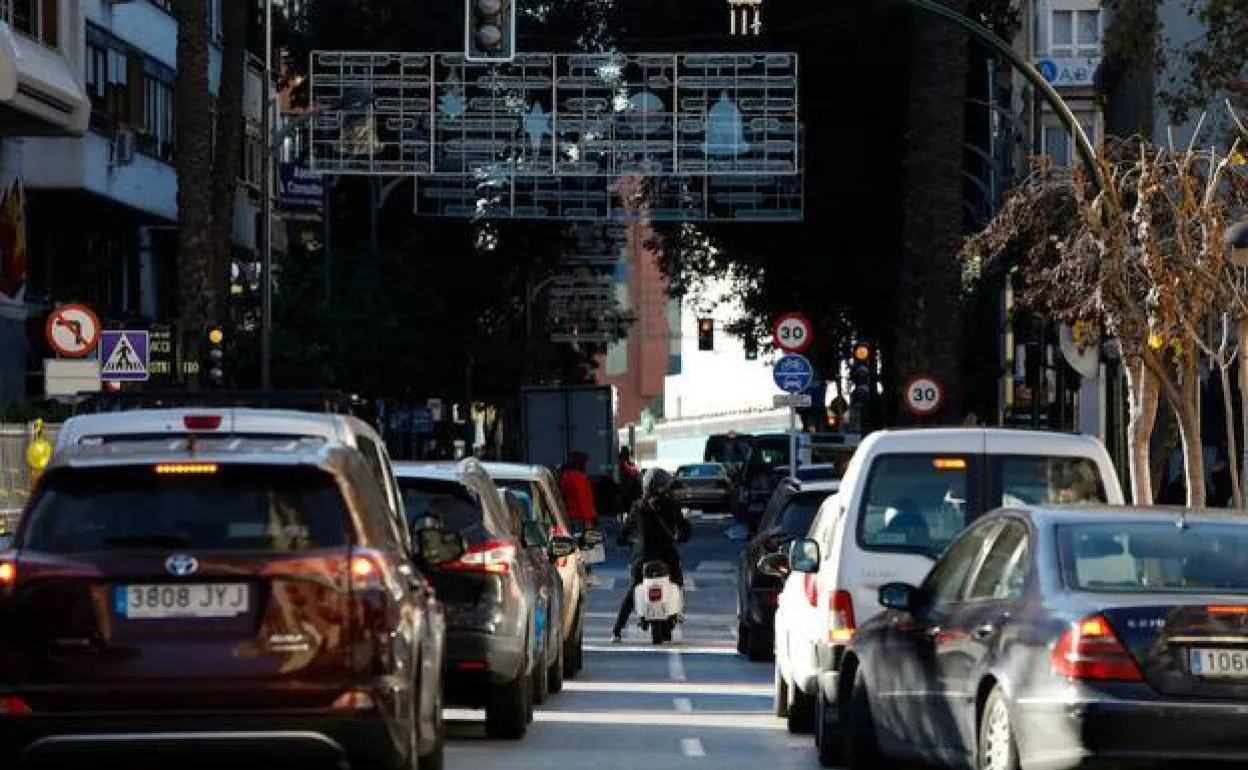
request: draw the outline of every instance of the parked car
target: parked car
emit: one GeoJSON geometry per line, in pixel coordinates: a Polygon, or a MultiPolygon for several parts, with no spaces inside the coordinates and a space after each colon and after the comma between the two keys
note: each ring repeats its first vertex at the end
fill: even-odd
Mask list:
{"type": "Polygon", "coordinates": [[[1248,751],[1248,648],[1244,631],[1248,613],[1248,522],[1236,514],[1123,508],[1097,510],[1040,507],[1001,511],[983,518],[959,537],[918,586],[890,581],[877,590],[884,612],[860,627],[844,656],[838,702],[845,726],[846,761],[851,770],[875,769],[906,759],[987,770],[1042,766],[1061,770],[1096,763],[1129,763],[1131,767],[1187,766],[1212,760],[1241,764],[1248,751]]]}
{"type": "Polygon", "coordinates": [[[702,463],[679,466],[675,472],[672,490],[675,500],[682,508],[713,512],[729,512],[733,503],[734,489],[726,467],[719,463],[702,463]]]}
{"type": "MultiPolygon", "coordinates": [[[[541,567],[526,544],[522,521],[507,508],[487,471],[478,461],[470,459],[455,463],[399,463],[394,467],[404,496],[404,506],[414,522],[433,519],[462,535],[467,550],[460,560],[445,563],[431,575],[434,584],[446,607],[447,624],[446,701],[453,705],[486,710],[486,734],[494,738],[522,739],[532,718],[534,693],[548,677],[547,617],[549,590],[540,578],[541,567]]],[[[554,535],[551,539],[551,554],[557,558],[569,555],[575,550],[575,540],[554,535]]]]}
{"type": "MultiPolygon", "coordinates": [[[[204,435],[175,441],[143,439],[62,447],[41,478],[17,528],[12,548],[0,555],[0,627],[22,631],[0,635],[0,766],[15,767],[25,761],[116,766],[149,756],[171,766],[189,755],[299,760],[364,767],[441,768],[444,737],[440,696],[444,642],[441,607],[407,550],[378,479],[358,451],[332,443],[204,435]]],[[[464,552],[460,536],[431,528],[417,540],[425,564],[451,562],[464,552]]]]}
{"type": "Polygon", "coordinates": [[[790,436],[786,433],[751,435],[748,454],[741,469],[734,514],[737,520],[748,525],[751,535],[755,532],[764,507],[778,484],[788,474],[784,469],[790,465],[790,436]]]}
{"type": "MultiPolygon", "coordinates": [[[[766,555],[760,569],[786,577],[775,617],[776,651],[775,707],[794,733],[815,730],[817,746],[834,754],[840,739],[834,708],[839,690],[840,661],[856,627],[878,613],[877,591],[886,582],[919,582],[953,538],[987,511],[1006,505],[1070,502],[1122,504],[1124,494],[1105,447],[1095,437],[1034,431],[962,427],[877,431],[864,440],[851,461],[837,493],[823,501],[807,539],[792,542],[791,553],[805,553],[816,547],[820,559],[788,575],[785,554],[766,555]]],[[[825,762],[835,763],[835,756],[820,754],[825,762]]]]}
{"type": "Polygon", "coordinates": [[[538,633],[543,659],[546,663],[546,676],[535,678],[533,694],[535,704],[543,704],[551,692],[559,692],[563,689],[564,667],[563,662],[564,640],[562,625],[563,584],[554,562],[557,558],[550,554],[550,533],[527,509],[528,503],[512,490],[499,489],[498,493],[504,501],[513,517],[521,521],[522,543],[536,568],[545,605],[538,614],[538,633]]]}
{"type": "Polygon", "coordinates": [[[820,505],[826,497],[837,490],[839,481],[802,483],[789,479],[779,486],[764,511],[759,530],[745,545],[738,563],[738,652],[757,662],[772,657],[774,641],[774,617],[783,581],[778,576],[759,571],[760,560],[766,555],[785,552],[790,542],[807,536],[820,505]]]}
{"type": "MultiPolygon", "coordinates": [[[[585,551],[602,541],[602,532],[583,532],[578,538],[578,551],[556,561],[564,592],[562,624],[564,634],[563,667],[564,677],[572,678],[583,669],[583,644],[589,585],[587,570],[588,565],[585,551]]],[[[553,473],[543,466],[514,463],[484,463],[485,468],[498,487],[508,489],[525,496],[530,502],[533,514],[544,526],[549,534],[568,537],[572,532],[565,504],[553,473]]]]}

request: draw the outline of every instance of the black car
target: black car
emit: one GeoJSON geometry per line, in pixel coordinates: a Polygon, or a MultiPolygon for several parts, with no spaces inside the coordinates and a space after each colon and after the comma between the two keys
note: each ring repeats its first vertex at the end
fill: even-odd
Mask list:
{"type": "Polygon", "coordinates": [[[995,770],[1015,770],[1019,767],[1072,768],[1094,763],[1130,763],[1130,767],[1222,761],[1241,766],[1248,758],[1248,521],[1240,515],[1138,508],[1055,508],[1002,510],[980,519],[953,542],[919,587],[892,582],[878,589],[885,611],[859,627],[841,665],[840,720],[843,756],[820,756],[828,766],[843,760],[851,770],[885,767],[904,759],[995,770]]]}
{"type": "MultiPolygon", "coordinates": [[[[458,532],[467,544],[463,557],[432,572],[431,579],[445,607],[447,629],[445,687],[445,700],[448,705],[485,709],[485,733],[491,738],[520,739],[526,733],[537,693],[546,683],[551,661],[549,640],[559,637],[558,620],[550,623],[550,586],[543,576],[542,555],[535,555],[527,539],[522,520],[509,509],[482,464],[472,459],[456,463],[397,463],[395,469],[406,511],[416,527],[424,518],[458,532]]],[[[556,557],[568,556],[577,546],[572,538],[550,537],[549,554],[556,557]]]]}
{"type": "Polygon", "coordinates": [[[737,501],[734,513],[737,519],[748,524],[752,533],[756,530],[764,508],[779,483],[786,475],[785,471],[790,463],[790,436],[786,433],[756,435],[751,438],[749,454],[742,468],[740,483],[737,492],[737,501]]]}
{"type": "Polygon", "coordinates": [[[786,479],[776,490],[765,508],[758,532],[747,543],[740,556],[738,568],[738,652],[755,661],[770,659],[773,651],[774,635],[774,618],[779,594],[783,587],[783,579],[758,571],[759,560],[768,554],[781,552],[792,539],[806,537],[823,500],[837,490],[838,482],[818,482],[805,484],[786,479]]]}
{"type": "Polygon", "coordinates": [[[733,486],[726,467],[718,463],[702,463],[677,467],[672,488],[675,500],[683,508],[715,512],[730,512],[733,502],[733,486]]]}

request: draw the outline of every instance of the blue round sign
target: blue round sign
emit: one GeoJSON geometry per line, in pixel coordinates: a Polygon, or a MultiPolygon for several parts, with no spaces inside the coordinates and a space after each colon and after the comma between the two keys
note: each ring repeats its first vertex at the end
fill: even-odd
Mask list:
{"type": "Polygon", "coordinates": [[[1047,59],[1042,59],[1037,62],[1036,67],[1045,80],[1051,83],[1057,82],[1058,74],[1058,68],[1054,61],[1047,59]]]}
{"type": "Polygon", "coordinates": [[[802,355],[794,354],[786,354],[776,361],[773,367],[773,378],[777,386],[782,390],[788,393],[800,393],[806,390],[812,383],[814,376],[813,368],[809,360],[802,355]]]}

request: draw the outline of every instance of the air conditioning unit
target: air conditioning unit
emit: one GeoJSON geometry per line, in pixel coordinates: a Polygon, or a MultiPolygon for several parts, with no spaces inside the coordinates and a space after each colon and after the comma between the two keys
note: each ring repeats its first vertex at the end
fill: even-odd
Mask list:
{"type": "Polygon", "coordinates": [[[111,144],[110,161],[110,166],[115,167],[131,165],[134,161],[136,149],[136,133],[130,129],[118,129],[114,136],[111,144]]]}

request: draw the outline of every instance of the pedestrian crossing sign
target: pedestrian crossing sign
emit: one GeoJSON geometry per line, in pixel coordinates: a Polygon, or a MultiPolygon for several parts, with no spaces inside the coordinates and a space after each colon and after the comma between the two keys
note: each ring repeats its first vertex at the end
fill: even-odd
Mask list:
{"type": "Polygon", "coordinates": [[[99,350],[100,354],[100,376],[102,381],[123,382],[147,381],[149,377],[150,359],[149,333],[145,330],[104,330],[101,335],[99,350]]]}

